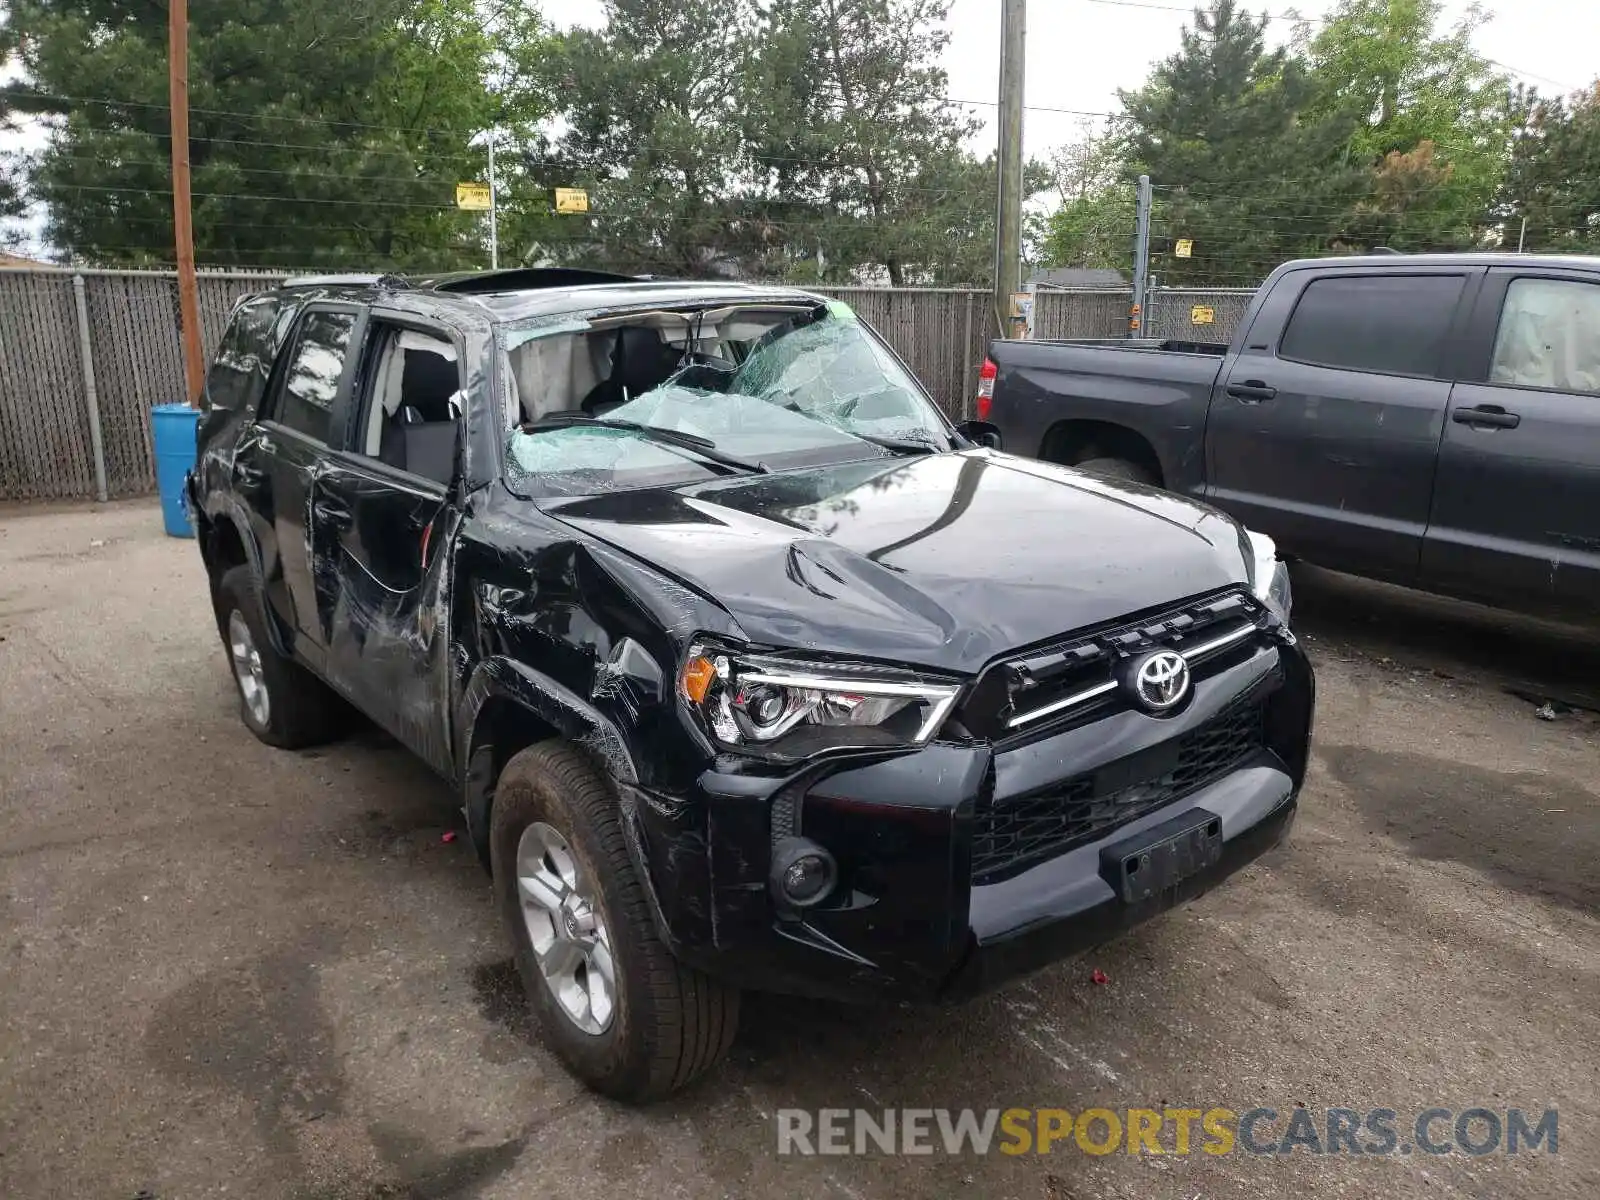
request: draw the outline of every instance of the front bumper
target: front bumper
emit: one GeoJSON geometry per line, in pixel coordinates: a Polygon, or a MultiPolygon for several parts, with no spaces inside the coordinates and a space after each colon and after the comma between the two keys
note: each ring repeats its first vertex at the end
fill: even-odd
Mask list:
{"type": "Polygon", "coordinates": [[[675,797],[626,788],[624,808],[662,933],[679,957],[738,987],[846,1000],[963,998],[1082,952],[1215,885],[1280,841],[1292,825],[1306,762],[1314,689],[1311,670],[1299,648],[1286,639],[1203,681],[1182,716],[1157,718],[1129,710],[1013,748],[935,743],[917,752],[875,761],[837,761],[783,778],[749,775],[730,761],[704,772],[689,795],[675,797]],[[1243,700],[1261,704],[1264,731],[1260,747],[1192,790],[1049,857],[1003,872],[974,874],[974,848],[985,808],[1085,773],[1112,770],[1211,722],[1243,700]],[[1198,807],[1221,819],[1220,859],[1148,900],[1124,902],[1102,864],[1100,850],[1198,807]],[[785,908],[767,884],[773,843],[795,832],[826,847],[841,865],[841,886],[827,903],[804,911],[785,908]]]}

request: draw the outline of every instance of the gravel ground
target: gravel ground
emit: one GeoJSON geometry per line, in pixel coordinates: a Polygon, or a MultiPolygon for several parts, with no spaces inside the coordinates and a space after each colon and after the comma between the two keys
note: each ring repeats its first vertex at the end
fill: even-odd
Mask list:
{"type": "Polygon", "coordinates": [[[313,753],[282,753],[258,744],[241,725],[193,544],[164,538],[152,503],[0,514],[0,1196],[162,1200],[219,1195],[297,1198],[895,1196],[1178,1199],[1258,1195],[1578,1197],[1600,1196],[1600,783],[1600,718],[1578,710],[1545,722],[1517,691],[1593,704],[1600,640],[1311,570],[1297,572],[1299,625],[1320,670],[1315,762],[1290,844],[1207,897],[1094,954],[960,1009],[861,1011],[755,996],[728,1065],[689,1095],[645,1112],[622,1109],[578,1089],[530,1030],[481,870],[460,838],[446,787],[376,732],[313,753]],[[778,1157],[774,1116],[783,1107],[1191,1107],[1558,1109],[1559,1153],[1421,1156],[1085,1155],[1066,1142],[1041,1155],[778,1157]]]}

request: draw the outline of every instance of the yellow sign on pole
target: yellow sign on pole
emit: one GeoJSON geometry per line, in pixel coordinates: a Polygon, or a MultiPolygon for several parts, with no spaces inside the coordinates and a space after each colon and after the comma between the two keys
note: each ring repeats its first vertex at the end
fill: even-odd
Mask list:
{"type": "Polygon", "coordinates": [[[1191,323],[1197,325],[1207,325],[1215,322],[1215,312],[1213,307],[1196,305],[1191,308],[1191,323]]]}
{"type": "Polygon", "coordinates": [[[484,183],[468,182],[459,182],[456,188],[456,204],[460,210],[487,211],[492,207],[490,186],[484,183]]]}
{"type": "Polygon", "coordinates": [[[582,189],[557,187],[555,191],[555,207],[557,213],[574,213],[578,214],[587,213],[589,209],[587,192],[582,189]]]}
{"type": "Polygon", "coordinates": [[[1177,239],[1174,246],[1174,253],[1175,257],[1184,258],[1192,257],[1193,245],[1192,239],[1177,239]]]}

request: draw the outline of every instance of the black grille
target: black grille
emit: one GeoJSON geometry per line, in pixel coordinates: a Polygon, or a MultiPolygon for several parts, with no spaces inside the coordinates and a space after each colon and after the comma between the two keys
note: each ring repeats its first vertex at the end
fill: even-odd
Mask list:
{"type": "Polygon", "coordinates": [[[1224,775],[1264,745],[1262,701],[1254,698],[1236,703],[1206,723],[1170,741],[1029,796],[992,802],[977,814],[972,866],[975,883],[991,882],[1005,874],[1096,839],[1224,775]]]}
{"type": "MultiPolygon", "coordinates": [[[[1116,679],[1120,665],[1154,648],[1169,648],[1188,654],[1232,632],[1254,631],[1262,617],[1262,608],[1246,593],[1230,589],[1135,619],[1075,634],[1070,638],[1016,655],[985,670],[965,702],[959,717],[967,730],[977,737],[998,740],[1056,730],[1064,722],[1086,720],[1129,704],[1121,689],[1106,689],[1090,700],[1063,706],[1063,702],[1116,679]]],[[[1196,681],[1226,663],[1226,655],[1215,654],[1191,663],[1196,681]]],[[[1258,643],[1249,636],[1228,645],[1229,652],[1247,652],[1258,643]]]]}

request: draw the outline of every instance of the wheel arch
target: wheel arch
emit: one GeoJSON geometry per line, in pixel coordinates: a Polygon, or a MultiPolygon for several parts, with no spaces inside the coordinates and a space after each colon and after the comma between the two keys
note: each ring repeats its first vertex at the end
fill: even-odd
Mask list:
{"type": "Polygon", "coordinates": [[[556,737],[585,747],[622,783],[637,783],[638,773],[629,745],[615,724],[571,690],[523,664],[501,655],[482,660],[475,668],[458,709],[457,729],[461,730],[460,791],[470,839],[486,869],[489,865],[489,824],[496,783],[506,763],[523,748],[556,737]]]}
{"type": "MultiPolygon", "coordinates": [[[[224,574],[233,567],[247,565],[264,586],[266,573],[260,548],[251,530],[249,518],[241,503],[230,498],[212,506],[209,512],[197,506],[194,513],[196,538],[207,573],[214,607],[218,604],[217,587],[224,574]]],[[[267,604],[267,636],[276,652],[286,656],[291,656],[291,640],[271,606],[267,604]]],[[[218,611],[217,618],[220,632],[222,617],[218,611]]]]}
{"type": "Polygon", "coordinates": [[[197,512],[197,537],[202,557],[209,574],[216,578],[232,566],[247,565],[259,569],[259,553],[252,553],[253,545],[246,537],[231,509],[226,509],[215,515],[197,512]]]}
{"type": "Polygon", "coordinates": [[[1153,444],[1146,436],[1127,426],[1105,421],[1070,419],[1056,422],[1046,432],[1041,442],[1038,457],[1043,460],[1071,466],[1095,457],[1117,457],[1133,462],[1151,473],[1159,486],[1164,486],[1167,474],[1153,444]]]}

